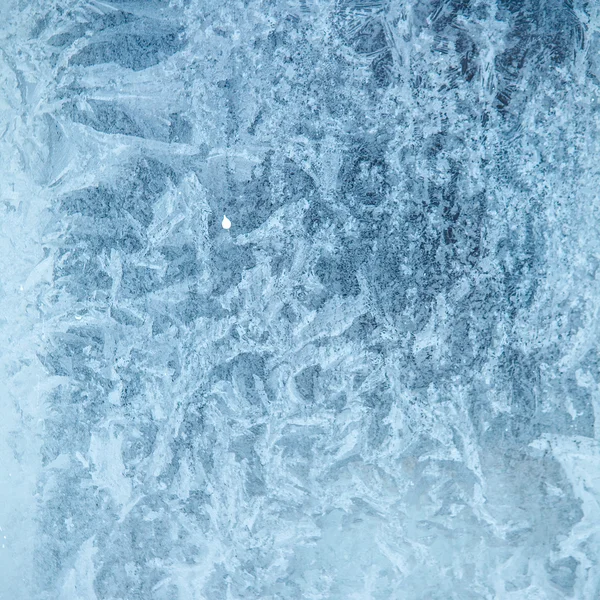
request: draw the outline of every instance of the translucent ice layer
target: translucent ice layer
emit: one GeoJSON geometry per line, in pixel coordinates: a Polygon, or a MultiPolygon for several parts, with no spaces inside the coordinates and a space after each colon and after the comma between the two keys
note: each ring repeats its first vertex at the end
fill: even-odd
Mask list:
{"type": "Polygon", "coordinates": [[[569,0],[1,0],[0,16],[0,599],[29,600],[596,600],[600,597],[600,434],[595,424],[600,404],[600,2],[569,0]]]}

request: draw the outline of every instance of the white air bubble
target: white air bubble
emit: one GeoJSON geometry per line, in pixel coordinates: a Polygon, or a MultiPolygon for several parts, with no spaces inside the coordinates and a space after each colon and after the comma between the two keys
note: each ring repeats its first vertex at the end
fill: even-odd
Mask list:
{"type": "Polygon", "coordinates": [[[231,221],[224,215],[222,222],[222,227],[227,230],[230,229],[231,225],[231,221]]]}

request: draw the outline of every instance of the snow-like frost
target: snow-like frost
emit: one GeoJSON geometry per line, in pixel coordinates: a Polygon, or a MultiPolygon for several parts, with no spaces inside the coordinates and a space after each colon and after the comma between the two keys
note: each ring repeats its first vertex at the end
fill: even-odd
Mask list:
{"type": "Polygon", "coordinates": [[[16,600],[218,600],[222,599],[595,600],[600,596],[598,396],[599,232],[599,14],[594,2],[482,0],[288,0],[6,0],[0,4],[0,374],[2,383],[0,417],[0,596],[16,600]]]}

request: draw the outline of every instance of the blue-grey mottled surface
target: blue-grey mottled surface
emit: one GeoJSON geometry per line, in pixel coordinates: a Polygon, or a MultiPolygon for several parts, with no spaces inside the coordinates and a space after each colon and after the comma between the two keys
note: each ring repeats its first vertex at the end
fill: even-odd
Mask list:
{"type": "Polygon", "coordinates": [[[600,592],[600,1],[591,0],[1,0],[0,10],[0,599],[12,600],[599,600],[600,592]]]}

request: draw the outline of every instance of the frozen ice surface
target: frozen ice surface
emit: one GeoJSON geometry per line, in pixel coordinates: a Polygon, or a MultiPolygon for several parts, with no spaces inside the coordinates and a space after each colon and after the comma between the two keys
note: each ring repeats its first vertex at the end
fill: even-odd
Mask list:
{"type": "Polygon", "coordinates": [[[0,600],[599,600],[600,596],[600,367],[600,2],[573,0],[1,0],[0,20],[0,600]]]}

